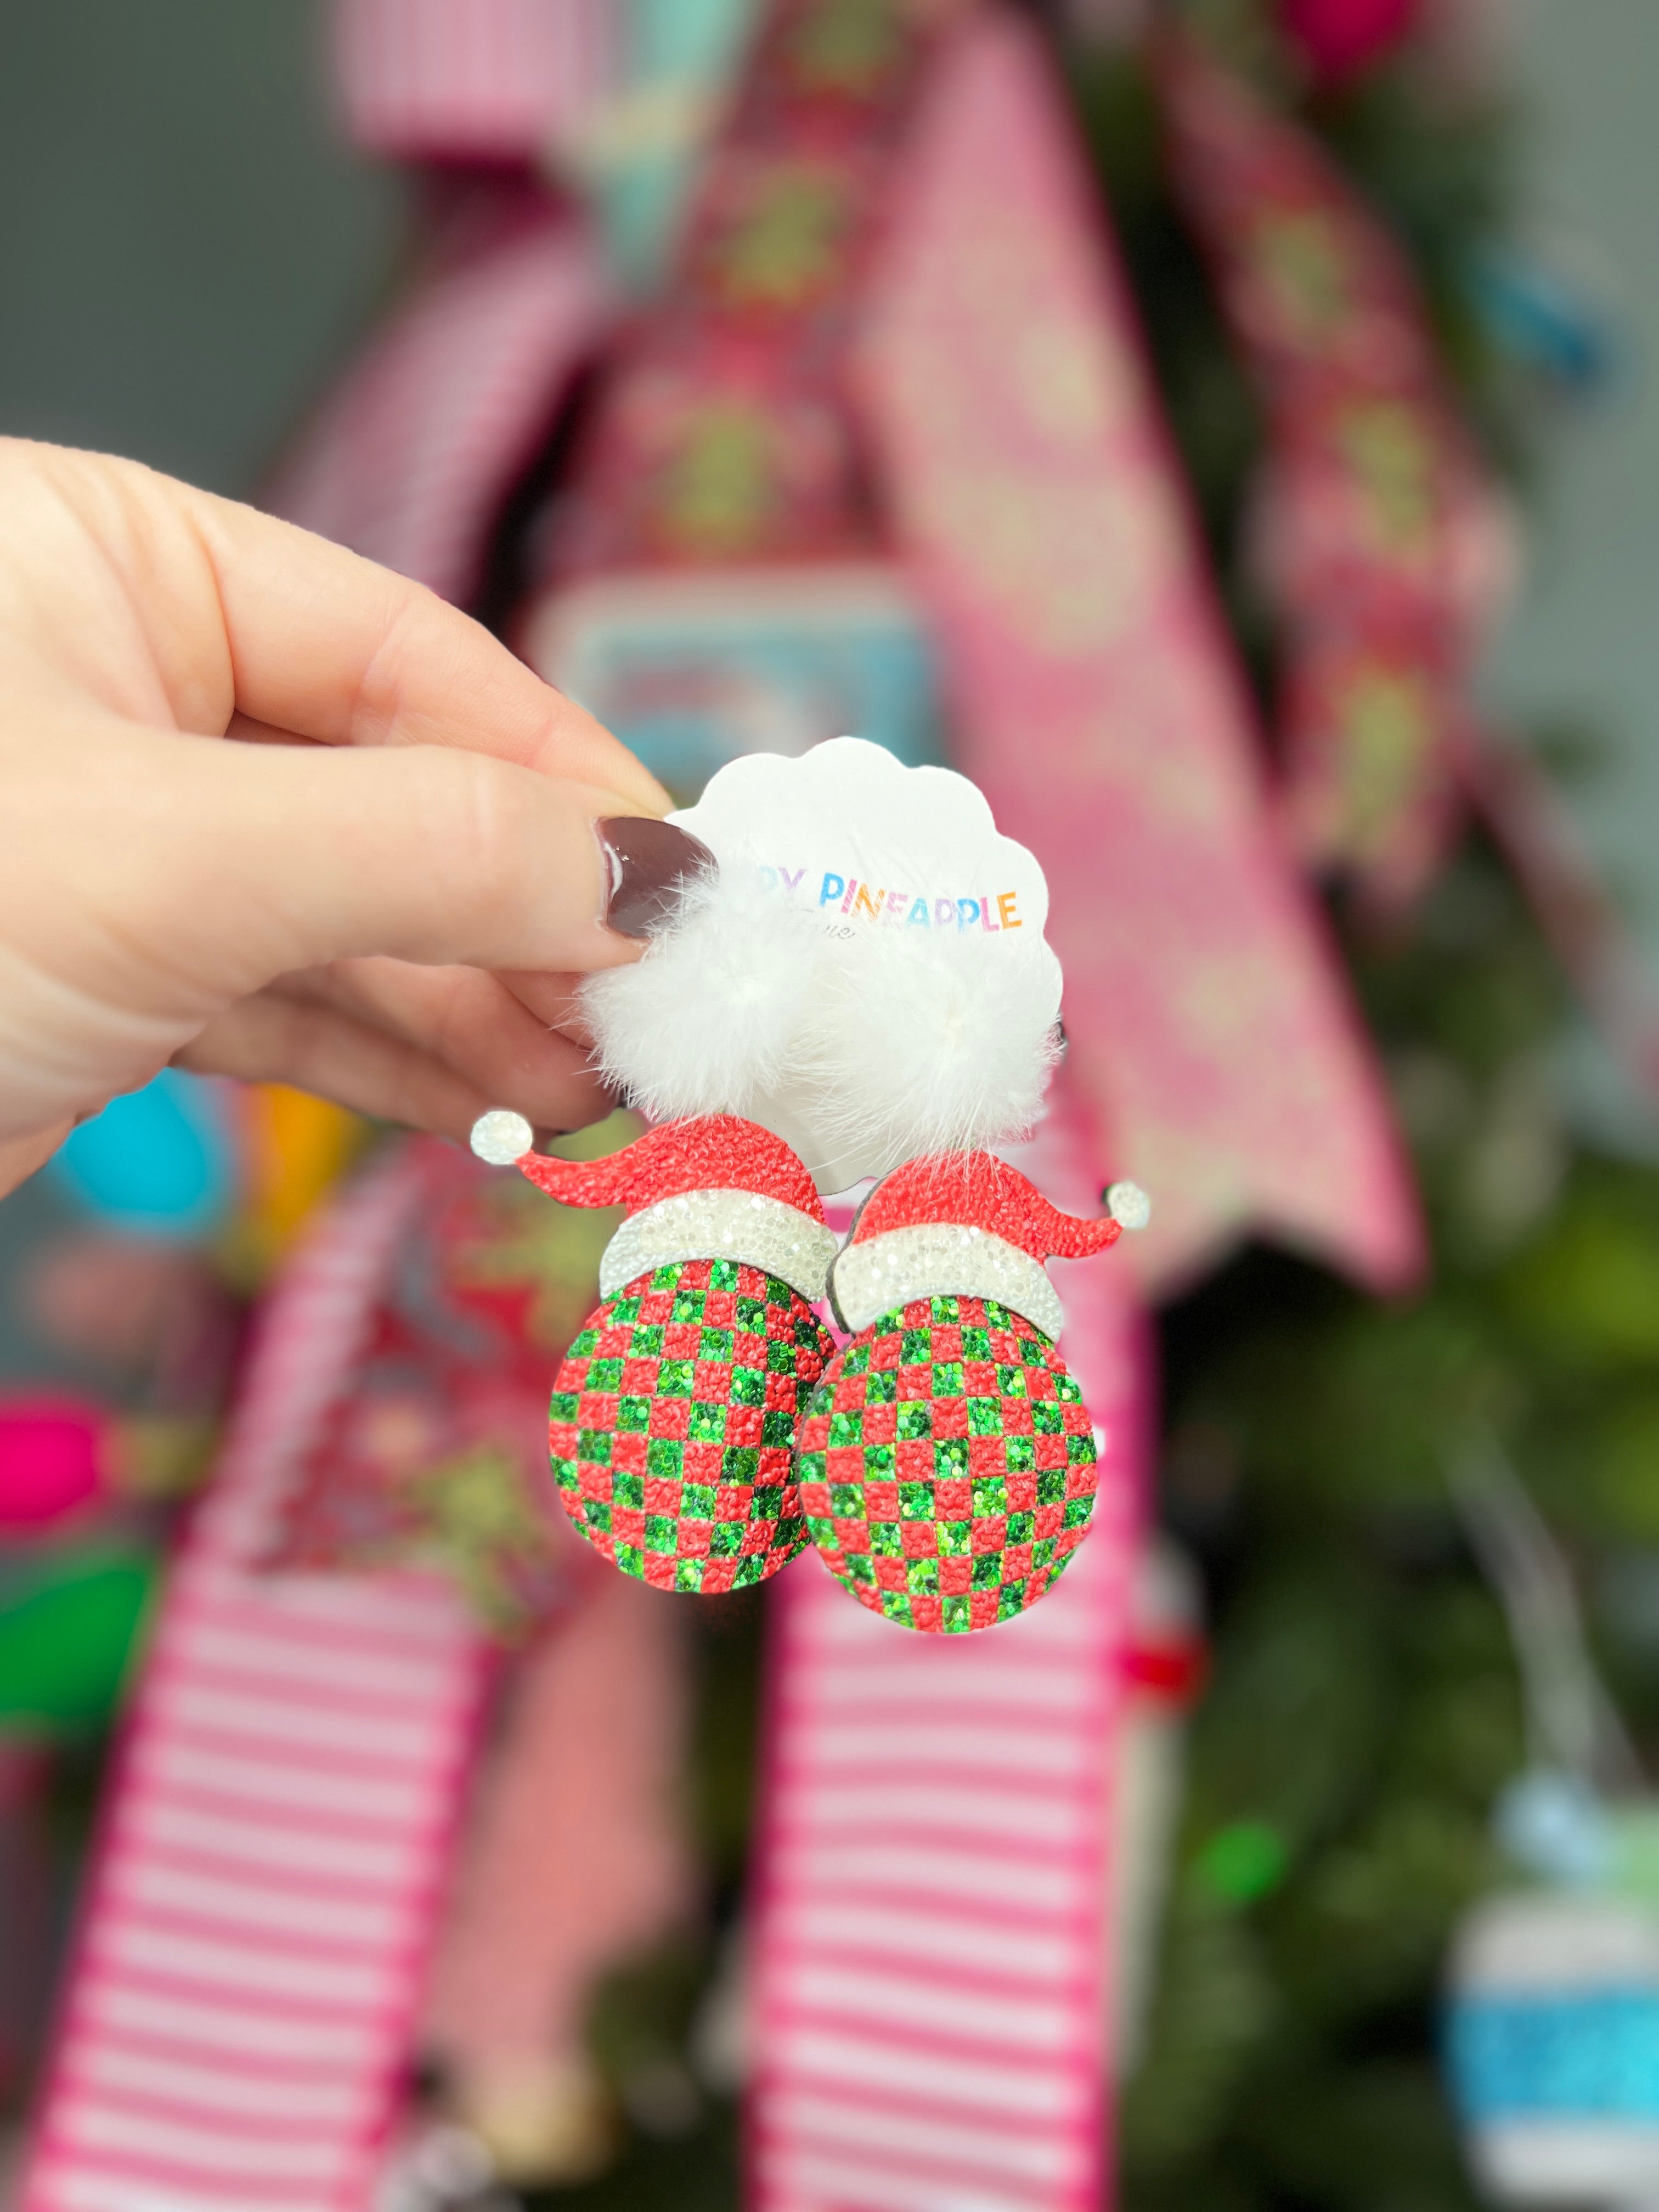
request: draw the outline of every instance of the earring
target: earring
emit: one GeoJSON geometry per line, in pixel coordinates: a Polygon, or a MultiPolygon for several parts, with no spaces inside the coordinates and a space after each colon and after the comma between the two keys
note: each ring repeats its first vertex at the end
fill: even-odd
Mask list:
{"type": "Polygon", "coordinates": [[[809,1172],[788,1145],[753,1122],[726,1115],[660,1124],[617,1154],[586,1164],[535,1154],[521,1116],[490,1114],[474,1130],[474,1150],[501,1164],[511,1160],[538,1188],[565,1204],[629,1209],[600,1261],[601,1302],[574,1340],[555,1382],[550,1409],[550,1457],[555,1485],[576,1529],[623,1571],[659,1588],[713,1594],[747,1586],[772,1575],[809,1540],[792,1464],[800,1407],[835,1350],[815,1312],[836,1246],[809,1172]]]}
{"type": "Polygon", "coordinates": [[[1087,1532],[1097,1487],[1096,1441],[1080,1391],[1054,1346],[1064,1316],[1042,1261],[1096,1253],[1148,1218],[1146,1197],[1132,1184],[1113,1186],[1109,1218],[1088,1223],[1059,1212],[1020,1172],[985,1152],[917,1158],[888,1176],[870,1194],[830,1272],[831,1301],[851,1340],[829,1362],[800,1422],[796,1471],[810,1533],[833,1572],[866,1607],[919,1631],[958,1632],[989,1626],[1027,1609],[1050,1588],[1087,1532]]]}

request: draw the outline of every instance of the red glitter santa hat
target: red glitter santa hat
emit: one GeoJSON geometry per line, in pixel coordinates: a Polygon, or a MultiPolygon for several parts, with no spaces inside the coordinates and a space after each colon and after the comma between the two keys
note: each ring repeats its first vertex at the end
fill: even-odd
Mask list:
{"type": "Polygon", "coordinates": [[[920,1296],[949,1292],[993,1297],[1024,1315],[1052,1338],[1060,1333],[1061,1308],[1042,1264],[1048,1257],[1082,1258],[1115,1243],[1125,1226],[1140,1227],[1149,1211],[1144,1194],[1133,1184],[1113,1185],[1106,1218],[1091,1222],[1065,1213],[1052,1205],[1022,1172],[987,1152],[918,1158],[898,1169],[879,1183],[861,1208],[847,1244],[831,1269],[832,1296],[844,1327],[863,1328],[881,1313],[920,1296]]]}
{"type": "Polygon", "coordinates": [[[584,1206],[623,1206],[628,1216],[608,1245],[600,1264],[600,1289],[607,1298],[642,1274],[677,1261],[726,1259],[760,1268],[786,1282],[811,1302],[821,1297],[836,1245],[810,1172],[787,1143],[754,1122],[734,1115],[703,1116],[659,1124],[615,1154],[591,1162],[568,1161],[531,1151],[529,1127],[520,1117],[501,1113],[483,1117],[472,1133],[478,1156],[501,1164],[514,1164],[537,1187],[562,1203],[584,1206]]]}
{"type": "Polygon", "coordinates": [[[787,1143],[756,1123],[733,1115],[712,1115],[663,1123],[619,1152],[592,1162],[572,1162],[527,1151],[516,1160],[520,1172],[548,1194],[567,1204],[586,1206],[625,1206],[629,1215],[685,1194],[713,1190],[746,1193],[789,1206],[822,1224],[823,1208],[807,1169],[787,1143]]]}

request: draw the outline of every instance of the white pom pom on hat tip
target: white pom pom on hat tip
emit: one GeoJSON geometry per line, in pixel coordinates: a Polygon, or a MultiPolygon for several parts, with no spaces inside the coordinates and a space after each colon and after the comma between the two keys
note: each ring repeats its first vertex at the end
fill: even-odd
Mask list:
{"type": "Polygon", "coordinates": [[[1146,1192],[1133,1181],[1123,1180],[1112,1183],[1103,1194],[1109,1215],[1127,1231],[1139,1232],[1149,1225],[1152,1209],[1151,1200],[1146,1192]]]}
{"type": "Polygon", "coordinates": [[[480,1160],[495,1166],[511,1166],[533,1149],[534,1131],[527,1118],[511,1109],[496,1109],[486,1112],[473,1123],[470,1136],[471,1149],[480,1160]]]}

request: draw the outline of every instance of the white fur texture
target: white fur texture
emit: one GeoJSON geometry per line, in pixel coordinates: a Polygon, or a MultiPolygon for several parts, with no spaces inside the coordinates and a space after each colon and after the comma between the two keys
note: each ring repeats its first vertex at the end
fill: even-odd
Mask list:
{"type": "Polygon", "coordinates": [[[1037,1117],[1057,1052],[1058,963],[1036,928],[1025,942],[988,945],[975,936],[866,926],[837,930],[762,887],[754,862],[728,851],[719,879],[697,886],[674,927],[656,938],[640,963],[590,976],[581,999],[605,1076],[653,1118],[732,1112],[762,1122],[796,1146],[823,1190],[839,1189],[923,1152],[998,1144],[1026,1133],[1037,1117]]]}

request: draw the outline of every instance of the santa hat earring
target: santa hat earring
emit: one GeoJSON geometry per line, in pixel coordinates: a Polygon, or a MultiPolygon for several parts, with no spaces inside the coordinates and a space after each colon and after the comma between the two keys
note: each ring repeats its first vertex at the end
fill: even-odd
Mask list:
{"type": "Polygon", "coordinates": [[[600,1261],[601,1304],[577,1334],[555,1382],[549,1422],[551,1468],[562,1498],[577,1530],[622,1570],[659,1588],[713,1594],[749,1585],[774,1573],[808,1541],[792,1465],[799,1407],[835,1349],[814,1311],[836,1245],[808,1170],[783,1139],[737,1115],[712,1115],[661,1125],[611,1157],[580,1164],[535,1154],[521,1116],[492,1113],[474,1128],[474,1150],[498,1164],[514,1163],[538,1187],[566,1204],[629,1209],[600,1261]]]}
{"type": "Polygon", "coordinates": [[[1043,1260],[1087,1256],[1147,1219],[1146,1196],[1133,1184],[1114,1185],[1106,1220],[1080,1221],[1054,1208],[1024,1176],[987,1152],[914,1159],[876,1186],[830,1271],[831,1298],[851,1340],[833,1358],[809,1400],[800,1426],[796,1468],[810,1533],[833,1571],[864,1605],[912,1628],[951,1633],[989,1626],[1025,1610],[1051,1587],[1087,1531],[1097,1486],[1096,1443],[1080,1391],[1054,1347],[1063,1317],[1043,1260]]]}

